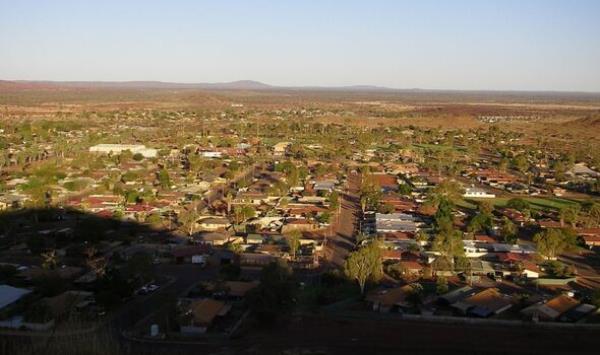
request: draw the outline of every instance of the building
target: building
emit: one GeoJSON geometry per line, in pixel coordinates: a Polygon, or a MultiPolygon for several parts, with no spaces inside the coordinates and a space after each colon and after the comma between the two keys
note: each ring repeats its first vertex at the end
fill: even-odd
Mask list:
{"type": "Polygon", "coordinates": [[[89,152],[95,153],[106,154],[120,154],[124,151],[129,151],[134,154],[140,154],[146,158],[153,158],[157,157],[158,152],[156,149],[148,148],[144,145],[117,144],[99,144],[89,148],[89,152]]]}
{"type": "Polygon", "coordinates": [[[380,289],[369,292],[364,300],[371,306],[374,311],[385,313],[389,312],[396,308],[400,309],[403,308],[409,308],[411,304],[407,300],[407,299],[413,291],[413,287],[408,285],[387,289],[380,289]]]}
{"type": "Polygon", "coordinates": [[[274,154],[280,156],[285,155],[289,147],[290,145],[291,147],[291,142],[278,142],[280,143],[276,143],[273,147],[274,154]]]}
{"type": "Polygon", "coordinates": [[[415,220],[414,216],[408,214],[402,213],[392,213],[388,214],[376,213],[375,216],[375,232],[378,233],[401,232],[417,232],[417,224],[415,220]]]}
{"type": "Polygon", "coordinates": [[[485,190],[480,188],[473,187],[469,187],[465,189],[465,191],[462,197],[469,198],[496,198],[495,194],[489,193],[485,190]]]}
{"type": "Polygon", "coordinates": [[[217,317],[225,316],[231,308],[231,306],[221,301],[210,299],[202,299],[191,303],[190,307],[190,311],[182,321],[180,329],[182,334],[201,334],[206,333],[209,328],[217,317]]]}
{"type": "Polygon", "coordinates": [[[203,218],[196,222],[200,230],[207,231],[211,231],[224,230],[228,228],[231,224],[228,218],[222,217],[207,217],[203,218]]]}
{"type": "Polygon", "coordinates": [[[452,304],[452,307],[458,310],[463,314],[475,317],[486,318],[502,313],[512,307],[511,297],[501,293],[497,288],[488,288],[474,294],[462,300],[452,304]]]}
{"type": "Polygon", "coordinates": [[[579,305],[579,302],[573,298],[566,295],[559,295],[544,303],[535,304],[526,308],[521,311],[522,314],[535,320],[546,321],[552,321],[558,319],[562,315],[579,305]]]}

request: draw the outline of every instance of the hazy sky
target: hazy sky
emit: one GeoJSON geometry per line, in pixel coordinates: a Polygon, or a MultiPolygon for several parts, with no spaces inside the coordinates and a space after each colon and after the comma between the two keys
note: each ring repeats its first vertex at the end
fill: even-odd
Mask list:
{"type": "Polygon", "coordinates": [[[251,79],[277,85],[340,85],[369,84],[401,88],[556,90],[600,91],[600,1],[596,0],[479,0],[467,1],[449,0],[427,1],[330,0],[212,1],[173,0],[167,1],[87,0],[0,0],[0,79],[57,80],[154,80],[180,82],[215,82],[251,79]]]}

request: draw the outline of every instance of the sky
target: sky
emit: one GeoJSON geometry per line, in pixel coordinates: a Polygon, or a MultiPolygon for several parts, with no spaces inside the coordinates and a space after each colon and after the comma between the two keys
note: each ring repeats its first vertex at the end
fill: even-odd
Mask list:
{"type": "Polygon", "coordinates": [[[239,80],[255,80],[274,85],[291,86],[320,86],[373,85],[397,88],[492,90],[600,91],[600,0],[421,0],[407,1],[362,0],[273,0],[269,1],[199,0],[140,1],[134,0],[0,0],[0,80],[107,81],[151,80],[174,82],[223,82],[239,80]]]}

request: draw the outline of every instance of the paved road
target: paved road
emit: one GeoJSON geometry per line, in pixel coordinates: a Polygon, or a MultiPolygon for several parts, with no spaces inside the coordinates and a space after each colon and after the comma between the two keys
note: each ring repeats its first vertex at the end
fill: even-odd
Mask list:
{"type": "Polygon", "coordinates": [[[344,191],[340,195],[340,212],[334,223],[332,233],[328,234],[325,246],[325,258],[331,267],[342,267],[349,252],[354,248],[355,244],[354,239],[358,224],[358,217],[360,209],[358,198],[358,191],[360,184],[359,177],[355,174],[351,174],[348,178],[344,191]]]}

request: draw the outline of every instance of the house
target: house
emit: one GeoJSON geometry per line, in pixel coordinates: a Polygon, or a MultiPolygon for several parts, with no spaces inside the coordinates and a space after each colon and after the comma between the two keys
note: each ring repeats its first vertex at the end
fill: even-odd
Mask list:
{"type": "Polygon", "coordinates": [[[95,153],[108,154],[120,154],[124,151],[129,151],[134,154],[140,154],[146,158],[153,158],[157,157],[158,153],[157,149],[147,148],[143,145],[121,144],[99,144],[89,148],[89,152],[95,153]]]}
{"type": "Polygon", "coordinates": [[[216,232],[205,232],[194,235],[194,241],[200,244],[206,244],[214,246],[221,246],[229,242],[235,241],[242,238],[235,238],[226,233],[216,232]]]}
{"type": "Polygon", "coordinates": [[[207,217],[203,218],[196,222],[200,230],[209,231],[224,230],[228,228],[231,224],[228,218],[222,217],[207,217]]]}
{"type": "Polygon", "coordinates": [[[262,266],[267,265],[277,260],[277,257],[272,255],[261,253],[242,253],[240,256],[240,264],[244,265],[253,266],[262,266]]]}
{"type": "Polygon", "coordinates": [[[468,198],[496,198],[495,194],[489,193],[485,190],[480,188],[472,187],[467,187],[464,192],[463,197],[468,198]]]}
{"type": "Polygon", "coordinates": [[[381,251],[381,257],[383,261],[394,260],[398,261],[401,260],[402,256],[402,252],[399,250],[391,250],[385,249],[381,251]]]}
{"type": "Polygon", "coordinates": [[[317,192],[322,191],[327,192],[331,192],[334,190],[337,183],[337,180],[317,180],[319,181],[315,181],[313,189],[317,192]]]}
{"type": "Polygon", "coordinates": [[[531,261],[527,260],[522,262],[522,265],[521,276],[527,277],[525,278],[529,279],[536,279],[540,277],[541,270],[537,264],[531,261]]]}
{"type": "Polygon", "coordinates": [[[401,260],[399,263],[402,273],[408,276],[418,276],[423,274],[424,267],[420,262],[412,260],[401,260]]]}
{"type": "Polygon", "coordinates": [[[255,288],[259,285],[259,281],[226,281],[224,286],[227,291],[228,297],[236,299],[243,299],[247,294],[247,293],[255,288]]]}
{"type": "Polygon", "coordinates": [[[251,233],[246,236],[246,244],[254,245],[261,244],[263,243],[265,238],[260,234],[252,233],[251,233]]]}
{"type": "Polygon", "coordinates": [[[319,228],[318,224],[312,222],[306,219],[288,219],[282,228],[281,233],[286,234],[294,230],[303,231],[311,231],[315,230],[319,228]]]}
{"type": "Polygon", "coordinates": [[[171,252],[172,257],[174,258],[176,263],[192,263],[194,256],[201,256],[206,255],[210,253],[211,249],[209,244],[203,244],[201,245],[185,246],[174,249],[171,252]]]}
{"type": "Polygon", "coordinates": [[[502,313],[512,307],[511,297],[502,293],[496,288],[487,288],[453,304],[452,307],[458,310],[463,314],[475,317],[486,318],[502,313]]]}
{"type": "Polygon", "coordinates": [[[535,304],[526,308],[521,311],[522,314],[535,320],[546,321],[550,321],[557,320],[562,315],[568,311],[578,306],[579,302],[573,298],[566,295],[559,295],[546,302],[535,304]]]}
{"type": "Polygon", "coordinates": [[[478,291],[469,286],[465,286],[460,288],[453,290],[439,297],[438,300],[439,303],[447,305],[451,305],[455,303],[473,295],[478,291]]]}
{"type": "Polygon", "coordinates": [[[273,151],[275,155],[280,156],[285,155],[285,154],[292,143],[290,142],[278,142],[280,143],[276,143],[273,147],[273,151]]]}
{"type": "Polygon", "coordinates": [[[590,314],[597,310],[596,306],[589,304],[581,304],[576,306],[560,316],[559,320],[562,322],[578,322],[590,314]]]}
{"type": "Polygon", "coordinates": [[[215,318],[225,316],[231,308],[231,305],[229,305],[224,302],[208,298],[203,300],[193,301],[190,305],[190,309],[188,314],[184,318],[181,323],[180,330],[182,334],[201,334],[206,333],[209,328],[214,322],[215,318]]]}
{"type": "Polygon", "coordinates": [[[384,313],[390,312],[395,308],[409,308],[410,304],[407,300],[413,290],[413,286],[409,284],[406,285],[388,289],[379,289],[368,293],[365,299],[366,301],[374,311],[378,311],[384,313]]]}
{"type": "Polygon", "coordinates": [[[419,173],[420,169],[416,163],[408,163],[404,164],[400,164],[394,167],[392,171],[393,174],[398,175],[403,175],[407,177],[409,177],[419,173]]]}
{"type": "Polygon", "coordinates": [[[200,154],[202,157],[207,158],[221,158],[223,154],[219,151],[201,151],[200,154]]]}
{"type": "Polygon", "coordinates": [[[578,237],[582,238],[586,245],[591,248],[592,247],[596,247],[600,246],[600,228],[582,228],[577,230],[577,233],[578,237]]]}
{"type": "Polygon", "coordinates": [[[239,191],[236,196],[233,202],[235,204],[246,204],[259,205],[263,203],[268,203],[273,199],[266,194],[261,192],[247,191],[239,191]]]}
{"type": "Polygon", "coordinates": [[[371,175],[372,178],[375,184],[379,187],[382,192],[390,192],[398,190],[398,180],[396,176],[387,174],[380,174],[376,173],[371,175]]]}
{"type": "Polygon", "coordinates": [[[375,213],[375,233],[399,232],[417,232],[417,225],[414,216],[408,214],[402,213],[389,213],[391,214],[375,213]]]}
{"type": "Polygon", "coordinates": [[[574,177],[584,177],[595,178],[600,177],[600,173],[591,169],[584,163],[578,163],[573,166],[573,168],[566,172],[566,175],[574,177]]]}

